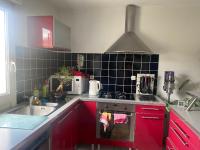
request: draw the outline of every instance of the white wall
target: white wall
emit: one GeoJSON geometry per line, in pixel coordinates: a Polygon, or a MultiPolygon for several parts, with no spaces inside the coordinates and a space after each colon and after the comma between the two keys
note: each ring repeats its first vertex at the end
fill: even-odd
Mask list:
{"type": "MultiPolygon", "coordinates": [[[[198,67],[200,64],[200,44],[199,40],[200,30],[199,31],[200,23],[200,6],[145,6],[138,10],[137,15],[136,32],[152,50],[160,54],[159,75],[160,80],[158,86],[159,93],[161,93],[166,96],[162,89],[163,83],[163,75],[165,70],[171,70],[175,71],[176,77],[176,88],[178,88],[183,81],[187,79],[192,81],[184,88],[185,90],[197,88],[200,86],[200,81],[199,77],[200,71],[198,67]]],[[[71,47],[74,52],[89,52],[93,53],[98,52],[104,52],[113,42],[117,40],[124,31],[125,17],[125,7],[105,8],[100,7],[98,8],[90,8],[74,10],[72,14],[71,35],[71,47]]],[[[176,90],[172,97],[174,99],[180,99],[183,92],[181,94],[176,90]]]]}

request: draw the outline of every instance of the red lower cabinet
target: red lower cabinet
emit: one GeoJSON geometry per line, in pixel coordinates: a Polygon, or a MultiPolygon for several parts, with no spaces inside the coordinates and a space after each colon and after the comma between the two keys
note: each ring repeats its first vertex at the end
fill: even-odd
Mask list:
{"type": "Polygon", "coordinates": [[[89,144],[95,144],[96,142],[96,102],[92,101],[82,101],[81,104],[79,111],[79,128],[80,134],[79,132],[80,139],[80,143],[89,144]]]}
{"type": "Polygon", "coordinates": [[[170,118],[169,125],[168,136],[167,140],[166,149],[171,146],[168,145],[169,141],[168,139],[170,139],[174,146],[173,146],[175,150],[199,150],[200,148],[200,140],[198,134],[194,133],[196,132],[192,130],[178,115],[177,113],[172,110],[170,112],[170,118]]]}
{"type": "Polygon", "coordinates": [[[163,134],[164,117],[163,115],[147,114],[136,114],[136,118],[135,137],[135,141],[134,141],[136,148],[138,148],[140,150],[162,150],[163,134]]]}
{"type": "Polygon", "coordinates": [[[161,106],[141,105],[136,105],[136,117],[135,132],[134,147],[138,149],[139,150],[162,150],[163,146],[163,142],[164,126],[164,121],[165,109],[162,108],[165,106],[161,106]]]}
{"type": "Polygon", "coordinates": [[[76,129],[75,128],[74,123],[75,125],[74,114],[75,116],[74,111],[73,109],[70,109],[63,115],[57,119],[53,127],[52,131],[51,144],[52,150],[74,150],[75,145],[76,143],[75,139],[75,135],[74,133],[76,129]]]}
{"type": "Polygon", "coordinates": [[[52,145],[52,150],[73,150],[75,149],[75,145],[80,143],[87,144],[94,144],[96,140],[96,102],[90,101],[80,101],[67,110],[63,115],[56,120],[54,125],[53,125],[51,141],[52,145]]]}

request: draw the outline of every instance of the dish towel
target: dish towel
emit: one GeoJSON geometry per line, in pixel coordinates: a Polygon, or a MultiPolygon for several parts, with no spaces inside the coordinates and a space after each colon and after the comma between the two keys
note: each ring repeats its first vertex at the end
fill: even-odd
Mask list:
{"type": "Polygon", "coordinates": [[[114,116],[114,124],[127,124],[128,120],[127,115],[125,114],[119,114],[115,113],[114,116]]]}
{"type": "Polygon", "coordinates": [[[101,124],[102,122],[104,126],[104,132],[106,132],[106,131],[109,126],[109,122],[111,119],[111,113],[103,112],[101,115],[100,120],[101,124]]]}

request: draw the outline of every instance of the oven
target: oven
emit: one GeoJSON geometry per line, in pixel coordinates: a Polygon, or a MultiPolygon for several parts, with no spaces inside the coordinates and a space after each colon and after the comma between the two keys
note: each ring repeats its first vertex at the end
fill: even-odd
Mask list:
{"type": "Polygon", "coordinates": [[[103,102],[99,102],[97,103],[96,122],[96,137],[99,139],[103,139],[118,140],[122,141],[121,140],[133,142],[134,140],[135,117],[135,108],[133,104],[111,103],[103,102]],[[120,115],[124,117],[125,115],[126,120],[116,120],[117,116],[121,116],[120,115]],[[102,119],[102,114],[104,118],[106,113],[107,117],[107,122],[104,122],[106,121],[102,119]]]}

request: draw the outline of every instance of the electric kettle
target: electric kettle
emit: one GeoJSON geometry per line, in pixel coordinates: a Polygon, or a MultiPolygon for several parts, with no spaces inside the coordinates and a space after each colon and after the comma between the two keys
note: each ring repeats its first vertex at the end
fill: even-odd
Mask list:
{"type": "Polygon", "coordinates": [[[101,88],[101,84],[100,81],[94,80],[90,80],[89,83],[89,94],[90,96],[94,96],[98,95],[101,88]]]}

